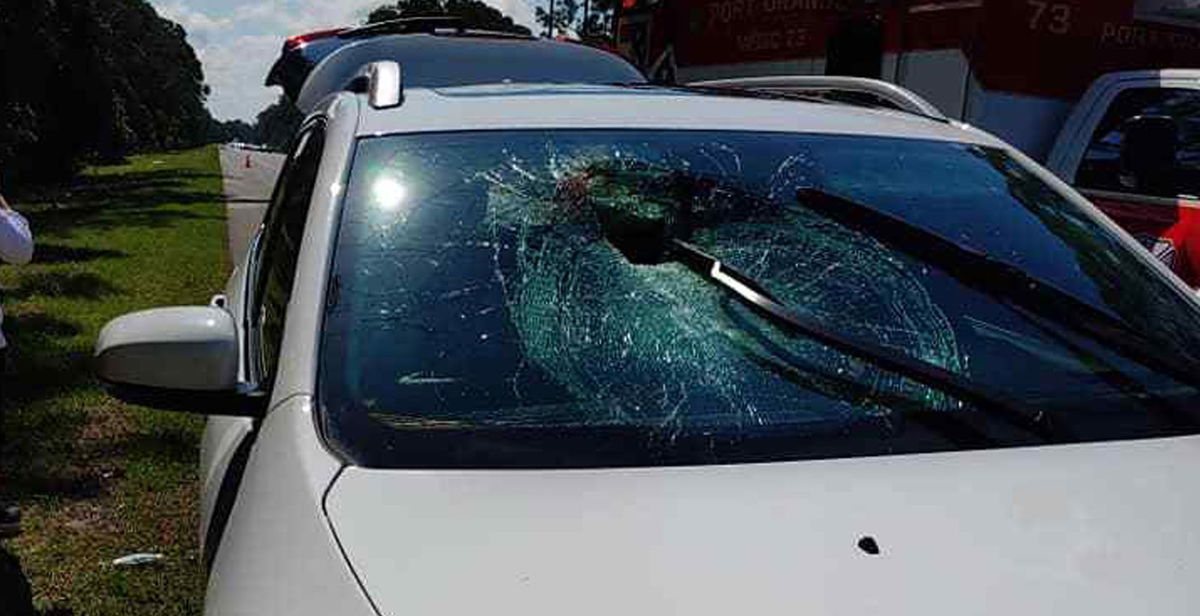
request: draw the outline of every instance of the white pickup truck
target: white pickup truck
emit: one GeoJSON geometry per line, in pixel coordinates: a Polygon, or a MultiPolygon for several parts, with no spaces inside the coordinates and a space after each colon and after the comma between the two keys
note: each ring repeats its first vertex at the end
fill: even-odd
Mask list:
{"type": "MultiPolygon", "coordinates": [[[[987,102],[991,111],[975,124],[1015,144],[1031,144],[1027,152],[1080,191],[1140,241],[1193,288],[1200,288],[1200,68],[1115,72],[1100,77],[1081,96],[1062,122],[1048,121],[1047,114],[1028,124],[1012,117],[1030,110],[1028,102],[1019,105],[1010,98],[996,98],[987,102]],[[1032,144],[1048,142],[1055,143],[1045,157],[1032,144]]],[[[881,81],[842,77],[806,76],[752,77],[693,82],[697,86],[750,88],[773,92],[799,94],[848,92],[868,96],[909,111],[945,118],[937,107],[909,90],[881,81]]]]}
{"type": "Polygon", "coordinates": [[[1141,241],[1192,287],[1200,287],[1200,69],[1177,69],[1109,73],[1093,83],[1066,120],[1045,163],[1048,168],[1075,187],[1141,241]]]}

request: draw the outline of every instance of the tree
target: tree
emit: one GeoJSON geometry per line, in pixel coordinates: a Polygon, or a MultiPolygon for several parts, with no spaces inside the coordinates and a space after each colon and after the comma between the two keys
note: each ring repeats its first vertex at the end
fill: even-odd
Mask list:
{"type": "Polygon", "coordinates": [[[462,18],[468,28],[514,33],[527,35],[531,34],[529,29],[516,23],[497,9],[479,0],[401,0],[396,3],[377,7],[368,16],[367,22],[372,23],[405,17],[454,16],[462,18]]]}
{"type": "Polygon", "coordinates": [[[293,136],[298,130],[304,118],[303,114],[281,94],[277,101],[257,114],[255,128],[255,141],[276,150],[285,150],[293,136]]]}
{"type": "Polygon", "coordinates": [[[552,6],[555,17],[552,30],[549,10],[538,7],[535,11],[535,17],[546,36],[573,35],[588,43],[611,43],[610,25],[612,20],[612,14],[617,4],[617,0],[553,0],[552,6]]]}
{"type": "Polygon", "coordinates": [[[87,160],[116,160],[133,151],[191,146],[207,141],[213,120],[205,106],[206,90],[200,65],[182,27],[159,16],[145,0],[0,0],[0,177],[8,185],[15,179],[31,181],[54,179],[69,175],[87,160]]]}
{"type": "Polygon", "coordinates": [[[64,129],[61,125],[63,111],[59,96],[66,92],[57,78],[61,73],[61,35],[53,4],[48,0],[0,0],[0,184],[12,186],[14,179],[28,175],[60,176],[74,171],[76,163],[64,129]]]}
{"type": "Polygon", "coordinates": [[[553,21],[550,11],[539,7],[535,11],[535,18],[549,37],[574,33],[578,15],[582,5],[580,0],[554,0],[550,5],[553,11],[553,21]]]}

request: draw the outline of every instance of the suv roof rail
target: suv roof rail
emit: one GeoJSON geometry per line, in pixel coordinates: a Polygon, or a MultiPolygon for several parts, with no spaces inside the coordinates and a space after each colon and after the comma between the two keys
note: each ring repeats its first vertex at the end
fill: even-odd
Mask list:
{"type": "Polygon", "coordinates": [[[697,87],[742,90],[753,90],[785,94],[829,93],[834,92],[866,94],[885,101],[899,110],[944,122],[950,121],[936,106],[912,91],[892,83],[876,79],[858,77],[809,75],[788,75],[723,79],[692,82],[686,85],[697,87]]]}
{"type": "Polygon", "coordinates": [[[371,62],[363,66],[360,72],[351,80],[346,89],[351,92],[364,93],[368,94],[368,101],[372,108],[381,109],[399,106],[403,101],[403,84],[402,71],[398,62],[385,60],[371,62]]]}

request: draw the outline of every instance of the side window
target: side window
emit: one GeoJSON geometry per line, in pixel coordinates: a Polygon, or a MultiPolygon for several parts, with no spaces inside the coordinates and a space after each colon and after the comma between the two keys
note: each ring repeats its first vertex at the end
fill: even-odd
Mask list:
{"type": "Polygon", "coordinates": [[[296,147],[284,168],[279,186],[265,215],[254,284],[251,337],[256,344],[261,383],[269,383],[274,379],[284,327],[285,316],[294,281],[299,251],[311,198],[314,190],[324,142],[324,127],[319,124],[301,135],[296,147]]]}
{"type": "Polygon", "coordinates": [[[1146,88],[1126,90],[1116,97],[1093,135],[1076,176],[1076,185],[1081,188],[1172,198],[1181,196],[1192,197],[1200,195],[1200,90],[1176,88],[1146,88]]]}

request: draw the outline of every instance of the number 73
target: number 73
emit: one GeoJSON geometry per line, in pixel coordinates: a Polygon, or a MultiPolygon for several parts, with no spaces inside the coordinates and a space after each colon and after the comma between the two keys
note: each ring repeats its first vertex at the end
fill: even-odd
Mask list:
{"type": "Polygon", "coordinates": [[[1043,0],[1026,0],[1032,12],[1029,23],[1030,30],[1036,30],[1045,29],[1054,34],[1067,34],[1071,29],[1072,6],[1064,3],[1054,3],[1043,0]]]}

